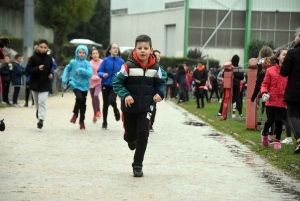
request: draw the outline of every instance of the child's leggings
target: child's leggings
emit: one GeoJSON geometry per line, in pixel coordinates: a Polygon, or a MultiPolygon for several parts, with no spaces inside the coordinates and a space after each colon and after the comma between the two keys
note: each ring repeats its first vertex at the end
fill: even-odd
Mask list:
{"type": "Polygon", "coordinates": [[[73,91],[76,97],[76,101],[74,107],[73,112],[77,117],[79,112],[80,114],[80,116],[79,121],[82,122],[85,120],[86,104],[86,100],[88,91],[82,91],[78,89],[74,89],[73,91]]]}
{"type": "Polygon", "coordinates": [[[96,88],[90,88],[90,93],[92,101],[93,111],[94,109],[94,114],[96,114],[99,110],[100,112],[100,103],[99,94],[101,90],[101,84],[99,84],[94,87],[96,88]]]}

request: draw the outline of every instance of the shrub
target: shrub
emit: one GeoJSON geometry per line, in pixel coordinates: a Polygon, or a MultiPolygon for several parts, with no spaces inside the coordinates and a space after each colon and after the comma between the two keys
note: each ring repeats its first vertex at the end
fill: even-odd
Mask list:
{"type": "Polygon", "coordinates": [[[194,59],[198,59],[201,58],[202,54],[202,52],[196,48],[194,49],[189,49],[187,57],[190,58],[194,59]]]}

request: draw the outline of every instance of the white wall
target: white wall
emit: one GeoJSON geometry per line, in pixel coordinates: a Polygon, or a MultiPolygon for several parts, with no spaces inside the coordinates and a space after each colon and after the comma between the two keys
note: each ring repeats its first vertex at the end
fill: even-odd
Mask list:
{"type": "Polygon", "coordinates": [[[138,35],[143,34],[149,35],[152,39],[153,48],[161,51],[162,55],[166,54],[165,53],[166,33],[165,25],[176,24],[175,43],[175,57],[183,57],[184,33],[184,9],[173,9],[171,10],[167,10],[163,12],[156,12],[140,14],[125,15],[115,16],[111,16],[111,43],[116,43],[120,46],[134,46],[135,40],[138,35]]]}
{"type": "MultiPolygon", "coordinates": [[[[208,54],[209,56],[209,58],[219,60],[219,64],[222,66],[224,63],[230,61],[233,56],[233,55],[237,54],[240,58],[239,66],[243,66],[244,56],[244,49],[242,48],[214,48],[206,47],[203,52],[202,54],[203,56],[208,54]]],[[[199,50],[199,47],[188,47],[191,49],[198,48],[199,50]]]]}

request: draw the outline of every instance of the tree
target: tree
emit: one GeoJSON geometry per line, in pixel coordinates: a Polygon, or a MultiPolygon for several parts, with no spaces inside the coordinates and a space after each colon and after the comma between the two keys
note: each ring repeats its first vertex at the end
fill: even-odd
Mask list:
{"type": "Polygon", "coordinates": [[[251,42],[249,46],[249,58],[257,58],[260,50],[263,46],[267,46],[271,48],[272,49],[274,49],[274,43],[272,42],[267,42],[258,40],[255,40],[251,41],[251,42]]]}
{"type": "Polygon", "coordinates": [[[94,6],[95,6],[96,0],[46,0],[48,1],[40,0],[36,0],[35,13],[35,19],[42,25],[49,28],[53,29],[54,35],[54,39],[53,50],[55,58],[59,64],[62,62],[62,46],[65,39],[67,35],[75,29],[80,23],[88,21],[92,15],[94,6]]]}
{"type": "Polygon", "coordinates": [[[94,13],[90,19],[89,22],[85,23],[81,23],[74,31],[68,35],[68,40],[71,40],[76,38],[80,38],[89,39],[94,41],[103,45],[104,49],[105,48],[109,45],[110,41],[110,0],[97,0],[97,2],[94,9],[94,13]]]}

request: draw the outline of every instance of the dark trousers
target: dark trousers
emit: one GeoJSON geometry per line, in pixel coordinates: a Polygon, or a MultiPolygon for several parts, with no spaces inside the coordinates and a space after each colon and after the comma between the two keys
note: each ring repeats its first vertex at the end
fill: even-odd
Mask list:
{"type": "Polygon", "coordinates": [[[168,97],[168,93],[170,89],[170,97],[173,98],[174,97],[173,94],[173,84],[169,85],[166,85],[166,90],[165,99],[169,98],[168,97]]]}
{"type": "Polygon", "coordinates": [[[283,108],[270,106],[266,106],[267,114],[267,120],[265,123],[263,131],[263,135],[266,136],[268,135],[268,132],[273,123],[275,122],[275,129],[276,139],[279,140],[281,139],[282,128],[283,118],[284,114],[285,116],[286,110],[287,109],[283,108]]]}
{"type": "Polygon", "coordinates": [[[3,102],[9,103],[9,99],[8,96],[9,92],[10,82],[8,82],[2,81],[2,89],[3,87],[2,91],[3,89],[2,94],[3,102]]]}
{"type": "Polygon", "coordinates": [[[283,117],[283,122],[285,126],[286,133],[286,137],[291,137],[291,132],[292,132],[290,124],[287,120],[287,111],[283,117]]]}
{"type": "Polygon", "coordinates": [[[103,123],[107,123],[108,108],[110,104],[114,109],[114,113],[115,112],[118,110],[116,101],[117,95],[113,90],[113,88],[109,86],[102,86],[102,90],[103,104],[103,111],[102,109],[103,115],[103,123]]]}
{"type": "Polygon", "coordinates": [[[25,95],[25,105],[28,105],[29,97],[30,93],[31,94],[32,100],[32,105],[34,105],[34,100],[32,94],[29,92],[31,91],[29,87],[28,83],[26,84],[25,95]]]}
{"type": "Polygon", "coordinates": [[[149,122],[151,113],[147,112],[143,112],[145,113],[123,113],[123,121],[125,132],[124,136],[124,140],[129,143],[136,142],[136,148],[134,156],[134,161],[132,164],[133,167],[138,166],[142,167],[145,153],[147,146],[149,134],[149,122]]]}
{"type": "Polygon", "coordinates": [[[206,103],[207,102],[209,101],[208,94],[208,90],[203,90],[203,94],[206,99],[206,103]]]}
{"type": "Polygon", "coordinates": [[[14,87],[13,96],[13,104],[17,104],[18,97],[20,89],[20,87],[16,86],[14,87]]]}
{"type": "Polygon", "coordinates": [[[292,102],[294,103],[289,102],[288,104],[287,102],[287,121],[290,125],[293,132],[297,140],[300,139],[300,124],[299,120],[300,108],[300,102],[292,102]]]}
{"type": "Polygon", "coordinates": [[[219,96],[218,89],[219,91],[218,86],[212,86],[212,90],[211,91],[209,100],[211,100],[214,93],[215,93],[218,100],[219,100],[220,97],[219,96]]]}
{"type": "Polygon", "coordinates": [[[186,85],[183,85],[179,86],[179,94],[178,103],[179,103],[181,99],[182,101],[185,102],[187,101],[186,92],[186,85]]]}
{"type": "Polygon", "coordinates": [[[235,101],[236,105],[236,109],[238,110],[240,116],[242,113],[242,109],[241,104],[240,93],[241,95],[240,90],[240,88],[238,87],[233,87],[233,92],[232,103],[234,103],[235,101]]]}
{"type": "Polygon", "coordinates": [[[202,107],[206,106],[204,104],[204,90],[205,89],[196,87],[196,97],[197,107],[200,107],[199,99],[200,101],[201,99],[201,108],[202,107]]]}
{"type": "Polygon", "coordinates": [[[79,121],[82,122],[85,120],[86,104],[86,100],[88,91],[82,91],[78,89],[74,89],[73,91],[76,97],[75,105],[73,111],[74,114],[78,116],[78,113],[80,113],[80,116],[79,121]]]}

